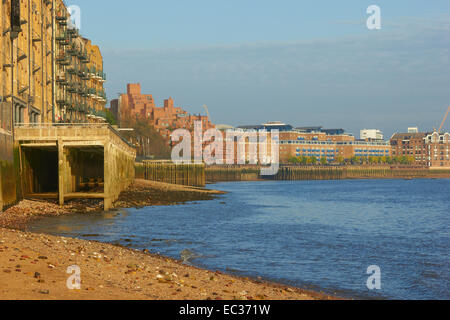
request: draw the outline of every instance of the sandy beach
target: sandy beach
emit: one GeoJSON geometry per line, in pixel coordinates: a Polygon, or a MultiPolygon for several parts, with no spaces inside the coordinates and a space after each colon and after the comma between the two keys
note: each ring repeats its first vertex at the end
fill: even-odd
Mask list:
{"type": "MultiPolygon", "coordinates": [[[[158,300],[294,300],[335,299],[327,295],[306,291],[257,279],[242,278],[189,266],[179,261],[151,254],[147,251],[139,251],[103,243],[68,238],[26,233],[26,222],[44,216],[55,216],[83,212],[89,213],[101,210],[102,202],[69,202],[62,208],[54,203],[37,200],[25,200],[0,215],[0,299],[34,299],[38,300],[75,299],[89,300],[93,299],[158,300]],[[80,270],[81,289],[69,289],[66,282],[71,275],[67,273],[69,266],[78,266],[80,270]]],[[[135,184],[122,194],[115,204],[116,208],[137,207],[152,205],[169,205],[198,200],[209,200],[223,192],[138,180],[135,184]]]]}
{"type": "Polygon", "coordinates": [[[155,255],[145,252],[128,249],[106,244],[53,236],[33,234],[15,230],[0,229],[0,299],[36,299],[40,300],[67,299],[112,299],[139,300],[147,299],[156,300],[178,300],[182,299],[205,300],[295,300],[330,299],[328,296],[304,291],[295,288],[232,276],[184,265],[179,261],[155,255]],[[71,275],[67,273],[67,268],[73,265],[80,267],[81,288],[70,290],[67,286],[67,280],[71,275]]]}

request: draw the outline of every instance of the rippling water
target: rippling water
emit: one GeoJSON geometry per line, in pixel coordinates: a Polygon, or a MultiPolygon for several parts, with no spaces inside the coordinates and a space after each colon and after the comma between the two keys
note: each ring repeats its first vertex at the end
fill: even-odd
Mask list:
{"type": "Polygon", "coordinates": [[[257,182],[221,183],[210,187],[230,192],[215,200],[177,206],[153,207],[91,215],[81,215],[42,219],[29,226],[30,231],[48,233],[116,243],[167,255],[201,267],[267,279],[347,297],[364,298],[427,299],[450,299],[450,235],[449,230],[450,196],[450,180],[384,180],[257,182]],[[367,290],[367,268],[370,264],[381,267],[381,290],[367,290]]]}

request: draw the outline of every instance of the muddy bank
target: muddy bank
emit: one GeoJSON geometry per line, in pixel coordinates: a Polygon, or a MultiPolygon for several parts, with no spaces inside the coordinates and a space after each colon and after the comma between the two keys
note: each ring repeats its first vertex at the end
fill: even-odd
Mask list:
{"type": "MultiPolygon", "coordinates": [[[[175,205],[193,201],[210,200],[224,193],[219,191],[193,187],[174,185],[164,183],[141,180],[136,180],[135,183],[122,193],[117,201],[113,204],[114,209],[129,208],[139,208],[148,206],[163,205],[175,205]]],[[[29,221],[45,216],[58,216],[70,214],[87,214],[103,211],[103,200],[91,199],[75,199],[67,201],[63,206],[59,206],[57,200],[51,199],[46,200],[36,199],[27,199],[10,208],[4,212],[0,214],[0,227],[23,230],[29,221]]]]}
{"type": "Polygon", "coordinates": [[[233,276],[184,265],[179,261],[140,251],[127,249],[107,244],[67,238],[27,233],[18,230],[0,229],[0,299],[33,299],[37,300],[70,299],[123,299],[182,300],[186,299],[207,300],[290,300],[334,299],[324,294],[310,292],[291,287],[233,276]],[[67,279],[71,276],[67,272],[68,266],[78,266],[81,273],[81,288],[72,290],[67,287],[67,279]]]}
{"type": "Polygon", "coordinates": [[[170,184],[159,182],[137,179],[130,189],[121,193],[118,200],[114,204],[115,209],[116,208],[143,207],[157,205],[175,205],[193,201],[207,200],[211,200],[224,192],[195,187],[170,184]]]}

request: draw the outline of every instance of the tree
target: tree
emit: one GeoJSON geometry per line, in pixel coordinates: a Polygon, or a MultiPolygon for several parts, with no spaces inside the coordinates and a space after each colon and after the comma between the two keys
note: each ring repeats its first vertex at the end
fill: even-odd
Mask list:
{"type": "Polygon", "coordinates": [[[294,164],[298,164],[299,163],[299,159],[297,157],[293,156],[288,159],[288,163],[294,164]]]}
{"type": "Polygon", "coordinates": [[[136,116],[135,117],[124,115],[121,120],[121,127],[135,129],[132,131],[127,131],[122,133],[126,139],[138,145],[137,154],[138,157],[149,158],[149,157],[157,159],[170,159],[171,149],[167,140],[163,138],[150,123],[147,119],[136,116]]]}
{"type": "Polygon", "coordinates": [[[305,156],[301,156],[300,158],[300,162],[302,165],[306,165],[308,161],[308,158],[305,156]]]}
{"type": "Polygon", "coordinates": [[[360,164],[360,158],[355,156],[353,156],[350,160],[351,164],[355,165],[356,164],[360,164]]]}
{"type": "Polygon", "coordinates": [[[345,161],[344,157],[341,156],[337,156],[335,160],[335,162],[339,164],[343,164],[345,161]]]}
{"type": "Polygon", "coordinates": [[[320,160],[320,162],[322,165],[326,165],[328,162],[326,158],[324,157],[323,156],[320,160]]]}
{"type": "Polygon", "coordinates": [[[107,109],[106,107],[106,121],[111,125],[116,125],[117,123],[117,122],[113,114],[108,107],[107,109]]]}

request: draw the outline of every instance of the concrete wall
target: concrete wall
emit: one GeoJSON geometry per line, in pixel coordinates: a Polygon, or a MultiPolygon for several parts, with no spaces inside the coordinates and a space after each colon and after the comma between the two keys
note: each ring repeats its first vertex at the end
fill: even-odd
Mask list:
{"type": "Polygon", "coordinates": [[[104,160],[105,180],[105,210],[111,207],[112,203],[117,199],[121,191],[125,190],[135,179],[135,169],[134,167],[136,155],[135,150],[130,153],[130,147],[123,142],[113,131],[109,131],[109,140],[105,144],[105,156],[104,160]]]}
{"type": "Polygon", "coordinates": [[[5,208],[14,204],[21,198],[20,184],[17,184],[19,171],[18,168],[18,161],[14,160],[17,158],[18,152],[17,148],[14,148],[13,140],[11,134],[4,132],[0,132],[0,212],[5,208]]]}

